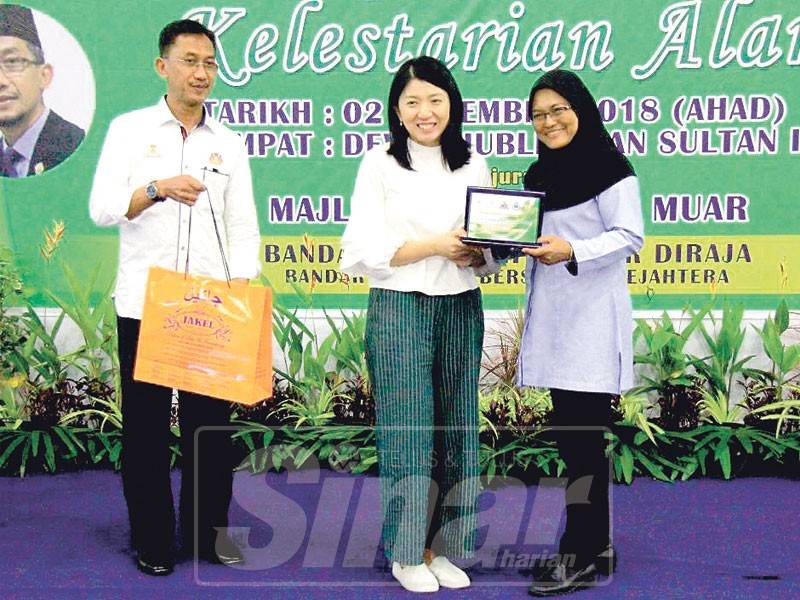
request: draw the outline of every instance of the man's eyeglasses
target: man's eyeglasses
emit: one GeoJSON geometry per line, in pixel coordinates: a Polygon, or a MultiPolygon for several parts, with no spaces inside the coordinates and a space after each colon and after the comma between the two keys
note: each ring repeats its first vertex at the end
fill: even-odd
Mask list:
{"type": "Polygon", "coordinates": [[[161,57],[165,60],[174,61],[193,71],[201,66],[208,74],[215,74],[219,67],[218,63],[214,61],[203,61],[191,58],[173,58],[161,57]]]}
{"type": "Polygon", "coordinates": [[[0,68],[6,75],[14,75],[19,74],[26,70],[29,66],[37,64],[42,64],[35,61],[20,57],[10,57],[0,60],[0,68]]]}
{"type": "Polygon", "coordinates": [[[532,114],[532,118],[535,123],[541,124],[545,122],[548,116],[556,120],[564,116],[568,111],[572,110],[572,107],[568,105],[560,105],[552,108],[548,111],[537,111],[532,114]]]}

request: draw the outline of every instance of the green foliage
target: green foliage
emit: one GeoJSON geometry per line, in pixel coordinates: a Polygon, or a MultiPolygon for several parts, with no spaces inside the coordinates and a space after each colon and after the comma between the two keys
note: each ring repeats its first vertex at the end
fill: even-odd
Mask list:
{"type": "Polygon", "coordinates": [[[14,265],[13,254],[9,248],[0,245],[0,316],[5,316],[7,309],[16,304],[15,300],[20,299],[23,289],[23,283],[14,265]]]}
{"type": "Polygon", "coordinates": [[[480,419],[479,432],[484,433],[490,433],[496,439],[510,435],[515,435],[532,427],[540,427],[545,421],[548,415],[552,410],[552,401],[548,390],[531,388],[516,388],[499,382],[495,387],[488,388],[479,392],[479,407],[480,419]]]}
{"type": "MultiPolygon", "coordinates": [[[[344,311],[339,311],[344,326],[339,326],[326,310],[322,311],[331,331],[326,337],[321,338],[314,327],[307,326],[297,315],[297,309],[288,309],[276,301],[273,312],[274,337],[282,353],[286,370],[275,369],[276,373],[307,398],[320,393],[325,386],[337,385],[348,380],[364,393],[369,393],[370,387],[365,355],[364,337],[366,325],[366,314],[362,312],[349,315],[344,311]]],[[[294,285],[297,296],[308,309],[313,307],[313,297],[294,285]]]]}
{"type": "Polygon", "coordinates": [[[791,399],[783,400],[767,404],[753,410],[752,413],[764,413],[761,417],[764,420],[776,420],[775,437],[779,437],[787,422],[791,421],[800,422],[800,398],[796,398],[800,395],[800,389],[796,386],[792,386],[795,399],[791,399]]]}
{"type": "Polygon", "coordinates": [[[708,424],[689,431],[671,431],[655,435],[656,444],[649,443],[646,435],[641,431],[632,434],[619,427],[611,436],[611,453],[614,463],[614,470],[617,481],[630,484],[636,475],[646,475],[664,481],[686,480],[697,475],[722,477],[728,480],[738,472],[757,473],[771,464],[791,474],[790,464],[794,464],[800,456],[800,436],[788,436],[778,439],[757,428],[738,425],[722,425],[708,424]],[[790,452],[795,454],[794,463],[788,459],[790,452]]]}
{"type": "Polygon", "coordinates": [[[267,464],[267,452],[258,453],[258,449],[269,448],[275,434],[274,429],[261,423],[241,420],[234,420],[232,423],[239,426],[239,430],[232,435],[233,440],[244,445],[248,452],[247,458],[251,472],[258,473],[265,471],[271,466],[267,464]]]}
{"type": "MultiPolygon", "coordinates": [[[[753,465],[748,473],[758,472],[770,463],[783,468],[791,452],[800,458],[800,436],[790,436],[778,439],[757,428],[728,424],[724,425],[708,424],[686,432],[667,432],[655,435],[656,444],[649,443],[647,436],[643,431],[632,432],[619,427],[612,435],[610,451],[613,461],[616,480],[630,484],[636,475],[646,475],[665,481],[686,480],[698,474],[705,476],[719,476],[728,479],[746,468],[748,461],[753,465]]],[[[790,473],[788,465],[784,468],[790,473]]]]}
{"type": "Polygon", "coordinates": [[[287,432],[286,440],[290,447],[298,448],[302,446],[302,450],[293,454],[294,467],[300,468],[312,456],[316,456],[322,464],[326,463],[331,467],[339,471],[345,471],[353,473],[361,473],[369,471],[377,466],[377,450],[375,444],[375,430],[358,427],[342,426],[330,426],[323,429],[308,428],[302,431],[295,429],[287,432]]]}
{"type": "Polygon", "coordinates": [[[500,379],[495,386],[484,389],[479,393],[480,435],[481,440],[479,462],[489,482],[498,474],[504,476],[512,474],[522,476],[533,471],[550,475],[560,475],[565,468],[553,444],[541,437],[543,425],[552,409],[552,401],[548,389],[518,388],[508,385],[500,379]]]}
{"type": "Polygon", "coordinates": [[[728,424],[739,423],[744,415],[747,407],[741,403],[731,407],[729,401],[729,396],[720,390],[716,389],[712,391],[706,390],[702,391],[703,397],[699,404],[701,411],[701,419],[705,422],[720,424],[728,424]]]}
{"type": "MultiPolygon", "coordinates": [[[[619,422],[609,436],[609,450],[616,480],[629,483],[638,475],[667,481],[684,480],[699,474],[730,478],[742,470],[749,460],[781,466],[800,456],[800,435],[791,433],[789,425],[800,421],[800,389],[796,382],[800,345],[785,345],[781,338],[790,323],[785,300],[758,331],[773,368],[763,371],[745,368],[750,357],[741,358],[743,307],[724,304],[720,318],[705,326],[712,304],[696,312],[687,308],[683,330],[665,313],[657,321],[637,320],[634,336],[643,385],[615,402],[619,422]],[[758,427],[743,427],[737,424],[747,409],[744,405],[729,406],[730,393],[739,377],[746,377],[748,416],[758,427]],[[709,353],[697,358],[686,353],[688,339],[700,335],[709,353]],[[776,438],[762,430],[763,424],[776,420],[776,438]],[[757,408],[751,405],[755,396],[764,400],[757,408]],[[698,414],[705,423],[696,428],[698,414]]],[[[46,471],[92,465],[120,467],[122,429],[114,314],[109,285],[103,287],[96,303],[88,293],[96,287],[96,273],[83,284],[66,265],[61,265],[69,288],[64,296],[50,295],[60,313],[48,328],[36,310],[25,302],[21,282],[14,278],[7,255],[0,251],[0,272],[8,274],[0,284],[0,341],[3,345],[0,382],[0,472],[23,475],[34,469],[46,471]],[[60,353],[56,341],[67,318],[75,322],[82,335],[82,345],[67,353],[60,353]],[[8,311],[9,302],[23,307],[8,311]]],[[[273,315],[275,340],[287,365],[274,382],[274,397],[256,407],[237,407],[233,422],[241,428],[232,437],[246,456],[242,467],[257,472],[269,469],[300,468],[315,460],[338,471],[357,473],[374,471],[378,463],[374,426],[374,404],[364,352],[366,313],[341,313],[335,318],[322,309],[330,333],[322,336],[298,316],[298,311],[276,303],[273,315]]],[[[501,474],[525,477],[562,475],[565,467],[544,428],[552,406],[548,391],[513,387],[523,319],[520,311],[499,332],[496,352],[486,354],[480,395],[480,466],[489,479],[501,474]]],[[[305,308],[313,309],[313,297],[296,287],[296,294],[305,308]]],[[[180,458],[177,444],[172,444],[173,464],[180,458]]],[[[47,257],[52,259],[57,243],[47,257]]]]}
{"type": "Polygon", "coordinates": [[[531,430],[509,440],[502,444],[491,445],[484,442],[480,444],[479,464],[489,483],[498,474],[504,476],[515,474],[521,476],[531,471],[534,466],[536,471],[551,476],[561,476],[565,468],[565,464],[558,455],[558,452],[553,443],[540,438],[541,431],[535,431],[531,430]]]}
{"type": "Polygon", "coordinates": [[[652,443],[656,444],[655,435],[657,434],[664,435],[664,430],[649,418],[653,408],[652,404],[648,398],[642,394],[623,394],[619,399],[619,403],[617,409],[620,415],[622,424],[636,427],[641,430],[652,443]]]}
{"type": "Polygon", "coordinates": [[[107,432],[90,429],[82,429],[85,436],[86,454],[93,465],[100,465],[106,462],[115,470],[119,470],[121,466],[122,436],[121,430],[115,430],[107,432]]]}
{"type": "Polygon", "coordinates": [[[701,325],[710,308],[710,304],[696,312],[686,309],[683,315],[688,315],[689,321],[680,332],[666,310],[660,319],[649,323],[646,319],[637,319],[633,337],[634,348],[640,350],[634,356],[634,363],[640,366],[639,377],[644,384],[631,391],[635,395],[649,393],[655,395],[660,406],[659,425],[664,428],[675,429],[689,429],[697,425],[698,411],[696,404],[700,394],[698,377],[694,369],[692,357],[686,353],[685,346],[701,325]]]}
{"type": "Polygon", "coordinates": [[[23,421],[24,408],[21,404],[17,402],[15,391],[11,383],[3,382],[0,386],[0,426],[4,425],[10,429],[15,429],[19,428],[23,421]]]}
{"type": "Polygon", "coordinates": [[[645,384],[637,389],[640,393],[653,391],[663,395],[668,387],[685,386],[689,387],[695,385],[696,380],[691,371],[692,363],[691,358],[685,351],[685,346],[695,331],[700,328],[709,308],[707,307],[697,311],[689,311],[689,322],[682,330],[678,331],[670,316],[665,310],[660,320],[651,323],[644,319],[637,319],[633,337],[634,348],[643,343],[643,351],[635,354],[634,363],[649,366],[641,376],[645,384]]]}
{"type": "MultiPolygon", "coordinates": [[[[785,345],[781,336],[787,331],[789,324],[789,312],[787,302],[783,299],[775,312],[775,316],[766,319],[761,329],[756,328],[761,340],[764,351],[771,362],[771,368],[767,370],[749,369],[746,374],[752,381],[748,387],[748,403],[752,417],[776,421],[775,437],[779,436],[780,432],[787,428],[790,422],[800,420],[800,387],[797,383],[800,360],[800,344],[785,345]]],[[[753,422],[751,417],[747,422],[753,422]]]]}
{"type": "Polygon", "coordinates": [[[99,398],[95,398],[91,408],[82,409],[73,411],[65,414],[61,419],[60,425],[68,425],[77,422],[87,422],[94,428],[101,432],[105,432],[108,425],[113,430],[122,430],[122,412],[120,403],[114,400],[110,400],[99,398]]]}
{"type": "Polygon", "coordinates": [[[22,353],[27,341],[27,336],[22,319],[13,307],[22,301],[23,284],[13,264],[13,256],[8,248],[0,247],[0,424],[9,423],[16,429],[22,422],[22,407],[18,399],[18,389],[27,379],[27,363],[22,353]]]}
{"type": "Polygon", "coordinates": [[[692,364],[708,385],[712,395],[718,398],[730,398],[736,377],[744,372],[744,365],[754,357],[748,356],[740,359],[739,355],[745,335],[745,329],[742,324],[744,305],[739,303],[732,306],[726,301],[723,305],[721,323],[711,312],[710,315],[713,329],[710,333],[704,322],[699,329],[705,342],[711,353],[703,358],[691,357],[692,364]]]}
{"type": "Polygon", "coordinates": [[[109,409],[114,404],[113,410],[119,413],[119,372],[116,348],[116,319],[110,295],[110,286],[106,289],[102,300],[93,306],[85,289],[92,289],[93,283],[84,289],[66,265],[65,272],[74,296],[71,302],[53,296],[61,311],[53,325],[48,329],[33,306],[27,303],[24,318],[28,337],[21,353],[25,361],[28,380],[22,389],[31,419],[40,415],[54,424],[69,412],[74,418],[109,409]],[[67,316],[80,328],[83,344],[68,353],[60,353],[56,340],[67,316]],[[71,378],[69,373],[78,373],[78,379],[71,378]],[[87,406],[86,413],[80,409],[87,406]]]}
{"type": "Polygon", "coordinates": [[[517,365],[524,324],[524,311],[519,307],[509,319],[500,320],[486,335],[486,340],[490,342],[483,349],[482,375],[481,379],[484,384],[491,387],[497,385],[510,389],[516,385],[517,373],[517,365]]]}
{"type": "Polygon", "coordinates": [[[365,387],[369,388],[369,376],[366,361],[365,350],[366,312],[362,311],[349,315],[344,311],[340,311],[340,316],[344,323],[344,327],[339,327],[324,309],[322,310],[331,329],[331,335],[334,339],[331,352],[336,361],[335,370],[346,378],[353,378],[364,382],[365,387]]]}
{"type": "Polygon", "coordinates": [[[114,281],[110,281],[101,288],[96,302],[91,301],[91,292],[96,288],[99,271],[99,264],[87,282],[79,280],[67,264],[61,262],[62,270],[69,287],[70,299],[63,298],[49,292],[49,295],[61,311],[61,319],[66,314],[78,327],[83,337],[83,344],[68,354],[60,356],[60,360],[81,371],[88,377],[96,380],[113,382],[116,397],[120,396],[119,370],[116,333],[116,315],[111,294],[114,281]]]}
{"type": "Polygon", "coordinates": [[[758,332],[761,338],[765,352],[773,364],[773,371],[778,383],[783,383],[791,372],[795,370],[800,362],[800,343],[788,346],[784,345],[781,336],[788,329],[789,321],[789,314],[787,302],[783,299],[777,308],[774,318],[770,317],[766,319],[762,328],[758,332]]]}
{"type": "Polygon", "coordinates": [[[800,449],[797,439],[788,438],[778,441],[759,429],[744,426],[740,427],[706,425],[693,432],[691,438],[694,442],[692,450],[684,459],[686,466],[683,479],[688,479],[698,467],[703,475],[708,474],[712,465],[716,465],[724,478],[729,479],[732,475],[737,460],[740,466],[745,457],[758,455],[761,461],[775,461],[781,464],[787,451],[800,449]]]}
{"type": "Polygon", "coordinates": [[[291,398],[282,403],[280,408],[291,426],[282,429],[280,438],[282,446],[278,451],[272,451],[272,463],[275,468],[280,468],[284,461],[291,458],[295,468],[301,468],[312,455],[334,468],[355,473],[365,472],[376,466],[377,460],[374,429],[361,426],[350,426],[332,422],[336,416],[334,409],[337,402],[345,401],[351,396],[343,391],[344,382],[339,382],[332,385],[325,383],[317,389],[309,388],[301,388],[303,395],[298,399],[291,398]]]}
{"type": "Polygon", "coordinates": [[[294,468],[301,468],[313,457],[338,472],[363,473],[374,469],[377,465],[377,454],[374,429],[354,426],[330,425],[323,427],[308,426],[276,428],[253,422],[237,421],[240,428],[233,436],[234,440],[244,445],[247,455],[240,468],[246,468],[255,474],[271,469],[279,470],[290,464],[294,468]]]}
{"type": "Polygon", "coordinates": [[[42,389],[52,389],[62,380],[66,377],[66,371],[69,365],[62,361],[55,341],[63,324],[65,316],[62,312],[51,327],[49,331],[32,305],[26,302],[26,311],[24,319],[27,336],[26,342],[20,354],[25,362],[25,370],[31,386],[42,389]]]}
{"type": "Polygon", "coordinates": [[[295,429],[302,426],[318,428],[327,425],[335,416],[333,409],[336,398],[340,393],[341,383],[331,386],[324,382],[317,388],[301,388],[303,394],[299,399],[289,398],[279,407],[295,429]]]}
{"type": "Polygon", "coordinates": [[[46,430],[23,428],[12,429],[0,427],[0,472],[10,473],[15,472],[22,478],[33,467],[53,474],[59,467],[69,463],[75,464],[86,448],[76,432],[56,426],[46,430]]]}
{"type": "MultiPolygon", "coordinates": [[[[0,269],[4,277],[0,292],[4,302],[12,291],[16,296],[16,303],[24,306],[24,312],[9,316],[0,302],[0,335],[4,348],[0,378],[1,418],[18,429],[26,417],[34,428],[55,425],[65,413],[74,413],[82,406],[91,407],[95,400],[108,403],[120,398],[116,340],[116,319],[110,292],[110,282],[100,290],[99,302],[93,302],[89,295],[97,286],[97,270],[87,279],[79,279],[65,263],[58,261],[68,284],[69,300],[49,293],[59,310],[58,316],[50,327],[46,326],[39,313],[22,294],[22,282],[10,271],[8,253],[0,251],[0,269]],[[76,324],[82,335],[83,343],[77,348],[65,353],[59,351],[57,340],[67,317],[76,324]],[[113,384],[112,390],[106,382],[113,384]]],[[[41,249],[48,268],[64,236],[63,224],[54,224],[53,232],[45,231],[46,240],[41,249]]]]}
{"type": "MultiPolygon", "coordinates": [[[[112,428],[102,431],[94,428],[56,425],[45,429],[34,428],[26,423],[21,427],[16,429],[0,426],[0,474],[16,474],[22,477],[32,471],[54,473],[65,469],[70,470],[91,467],[120,469],[121,464],[122,430],[112,428]]],[[[176,438],[171,445],[171,465],[175,464],[180,454],[176,438]]]]}
{"type": "Polygon", "coordinates": [[[622,426],[607,434],[609,444],[607,452],[611,458],[616,481],[631,484],[636,474],[649,476],[664,481],[674,481],[675,473],[681,469],[679,463],[675,462],[659,451],[665,447],[673,444],[673,440],[663,433],[653,432],[653,441],[645,431],[629,426],[622,426]]]}

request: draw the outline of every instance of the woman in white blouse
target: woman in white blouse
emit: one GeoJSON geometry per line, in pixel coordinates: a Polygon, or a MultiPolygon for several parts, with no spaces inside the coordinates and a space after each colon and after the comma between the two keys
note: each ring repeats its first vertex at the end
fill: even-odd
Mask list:
{"type": "Polygon", "coordinates": [[[492,184],[485,160],[471,151],[461,132],[463,100],[451,73],[440,61],[424,56],[409,60],[399,69],[391,85],[387,109],[393,143],[368,151],[361,162],[351,202],[351,215],[342,240],[341,270],[352,275],[367,275],[370,287],[366,336],[367,361],[375,395],[382,500],[384,548],[395,578],[409,591],[430,592],[442,587],[459,588],[471,584],[467,574],[447,559],[468,557],[473,549],[476,522],[475,505],[479,487],[477,387],[483,338],[483,311],[475,270],[489,270],[484,254],[462,243],[466,186],[492,184]]]}

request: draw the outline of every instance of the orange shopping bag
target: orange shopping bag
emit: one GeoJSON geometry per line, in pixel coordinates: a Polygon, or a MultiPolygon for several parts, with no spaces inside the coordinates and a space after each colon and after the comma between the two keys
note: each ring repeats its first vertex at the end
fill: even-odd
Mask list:
{"type": "Polygon", "coordinates": [[[187,275],[153,266],[149,272],[134,373],[134,379],[245,404],[254,404],[272,394],[272,343],[271,294],[269,288],[252,286],[238,282],[227,282],[201,276],[187,275]]]}

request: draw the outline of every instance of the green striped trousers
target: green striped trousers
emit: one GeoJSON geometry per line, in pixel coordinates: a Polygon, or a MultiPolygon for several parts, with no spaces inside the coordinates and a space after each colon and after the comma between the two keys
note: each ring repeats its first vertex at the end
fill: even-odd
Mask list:
{"type": "Polygon", "coordinates": [[[417,292],[401,292],[372,287],[369,296],[366,332],[366,357],[375,395],[384,547],[387,557],[402,564],[420,564],[426,547],[443,556],[467,558],[473,551],[477,521],[476,502],[479,489],[478,383],[484,328],[480,289],[454,295],[430,296],[417,292]]]}

